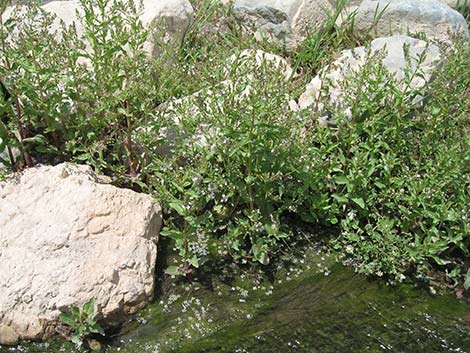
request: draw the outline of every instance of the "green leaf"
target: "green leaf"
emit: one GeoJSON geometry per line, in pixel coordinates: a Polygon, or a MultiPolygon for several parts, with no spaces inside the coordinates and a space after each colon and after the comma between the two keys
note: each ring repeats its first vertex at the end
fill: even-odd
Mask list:
{"type": "Polygon", "coordinates": [[[338,223],[338,218],[334,216],[331,216],[328,220],[330,223],[334,225],[338,223]]]}
{"type": "Polygon", "coordinates": [[[386,185],[378,181],[376,181],[375,184],[378,188],[383,189],[387,186],[386,185]]]}
{"type": "Polygon", "coordinates": [[[174,229],[166,229],[166,228],[162,230],[160,234],[165,237],[178,241],[181,241],[185,239],[185,234],[178,230],[174,229]]]}
{"type": "Polygon", "coordinates": [[[181,269],[177,266],[169,266],[165,271],[166,274],[173,276],[177,276],[182,274],[181,269]]]}
{"type": "Polygon", "coordinates": [[[71,337],[71,341],[78,346],[81,346],[82,344],[82,342],[81,338],[79,334],[73,334],[71,337]]]}
{"type": "Polygon", "coordinates": [[[77,330],[78,324],[75,319],[75,317],[69,314],[63,313],[59,315],[59,317],[62,322],[67,325],[77,330]]]}
{"type": "Polygon", "coordinates": [[[255,179],[255,177],[251,176],[246,176],[248,177],[244,177],[246,178],[244,179],[247,185],[252,185],[254,183],[255,179]]]}
{"type": "Polygon", "coordinates": [[[446,265],[450,263],[450,261],[446,260],[444,260],[435,255],[430,255],[430,256],[437,264],[441,266],[446,265]]]}
{"type": "Polygon", "coordinates": [[[1,138],[5,140],[7,139],[9,135],[8,130],[4,123],[0,120],[0,138],[1,138]]]}
{"type": "Polygon", "coordinates": [[[352,198],[351,200],[358,205],[363,209],[365,209],[365,203],[363,199],[361,198],[352,198]]]}
{"type": "Polygon", "coordinates": [[[337,184],[341,185],[345,185],[349,184],[350,181],[349,180],[346,176],[339,176],[335,178],[336,185],[337,184]]]}
{"type": "Polygon", "coordinates": [[[89,331],[92,333],[97,333],[103,336],[105,336],[105,334],[104,330],[99,324],[95,323],[89,327],[89,331]]]}
{"type": "Polygon", "coordinates": [[[464,289],[467,290],[470,288],[470,270],[469,270],[466,275],[465,277],[464,284],[464,289]]]}
{"type": "Polygon", "coordinates": [[[193,255],[192,257],[188,259],[189,264],[195,268],[199,268],[199,257],[198,259],[197,255],[193,255]]]}
{"type": "Polygon", "coordinates": [[[83,312],[87,315],[85,316],[93,318],[94,316],[94,308],[95,300],[96,299],[92,298],[90,300],[83,305],[83,312]]]}
{"type": "Polygon", "coordinates": [[[86,319],[86,323],[91,326],[95,325],[96,324],[96,320],[93,318],[95,317],[89,316],[86,319]]]}
{"type": "Polygon", "coordinates": [[[131,116],[128,111],[127,111],[123,108],[118,108],[117,110],[119,114],[123,115],[127,117],[131,116]]]}
{"type": "Polygon", "coordinates": [[[432,109],[432,115],[436,116],[437,115],[441,112],[441,106],[437,104],[435,104],[432,109]]]}
{"type": "Polygon", "coordinates": [[[258,260],[262,265],[268,265],[270,261],[269,257],[266,252],[263,252],[259,255],[258,260]]]}
{"type": "Polygon", "coordinates": [[[78,318],[80,315],[80,309],[76,306],[71,306],[70,310],[71,312],[72,317],[78,318]]]}
{"type": "Polygon", "coordinates": [[[341,203],[345,203],[344,204],[348,203],[348,198],[344,196],[337,193],[333,193],[335,194],[332,194],[332,197],[337,201],[341,203]]]}
{"type": "Polygon", "coordinates": [[[169,203],[169,207],[176,211],[180,216],[186,216],[187,214],[187,212],[184,207],[182,202],[180,201],[174,201],[169,203]]]}
{"type": "Polygon", "coordinates": [[[39,134],[37,135],[33,136],[35,137],[24,138],[22,142],[25,143],[30,143],[40,145],[46,145],[50,143],[48,141],[43,135],[39,134]]]}

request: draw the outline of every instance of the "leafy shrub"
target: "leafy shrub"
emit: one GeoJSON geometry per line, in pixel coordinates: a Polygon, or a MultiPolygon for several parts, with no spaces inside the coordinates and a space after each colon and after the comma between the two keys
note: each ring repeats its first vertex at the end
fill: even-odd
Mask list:
{"type": "Polygon", "coordinates": [[[83,344],[84,340],[88,336],[93,333],[97,333],[101,335],[105,335],[103,328],[97,323],[95,319],[94,306],[95,301],[93,298],[86,302],[81,309],[75,306],[71,306],[70,313],[62,313],[60,316],[61,321],[68,326],[74,330],[71,336],[71,341],[79,347],[83,344]]]}
{"type": "MultiPolygon", "coordinates": [[[[338,132],[339,149],[337,154],[339,169],[334,174],[336,198],[344,212],[341,224],[342,236],[334,241],[337,247],[350,256],[359,270],[368,274],[387,275],[396,280],[404,279],[404,273],[414,268],[423,269],[431,262],[441,266],[453,263],[453,257],[458,253],[468,257],[469,174],[468,161],[470,157],[469,150],[468,119],[469,105],[460,101],[464,95],[468,95],[468,73],[454,69],[466,61],[454,56],[447,63],[429,91],[412,89],[403,90],[401,85],[385,75],[377,65],[362,71],[364,76],[356,79],[351,88],[355,93],[348,96],[357,98],[349,103],[352,108],[352,120],[343,119],[338,132]],[[429,97],[427,104],[420,112],[413,103],[418,95],[429,97]],[[448,85],[450,73],[456,74],[455,80],[450,76],[453,87],[448,85]],[[372,77],[376,77],[380,85],[374,84],[372,77]],[[443,99],[447,100],[445,104],[439,103],[443,99]]],[[[459,55],[464,55],[468,48],[463,47],[459,55]]],[[[413,75],[406,77],[411,82],[413,75]]]]}
{"type": "MultiPolygon", "coordinates": [[[[173,127],[181,130],[177,135],[181,138],[171,156],[163,160],[154,160],[155,179],[152,183],[156,186],[160,197],[164,196],[167,205],[180,216],[169,221],[163,234],[174,239],[185,262],[181,272],[187,272],[190,266],[197,267],[211,254],[228,255],[242,262],[253,261],[268,264],[271,250],[291,234],[281,220],[281,216],[287,212],[295,212],[304,204],[306,187],[303,182],[309,161],[302,153],[301,135],[304,123],[288,109],[288,100],[285,92],[275,89],[283,76],[272,68],[264,67],[251,75],[239,77],[237,68],[232,68],[237,76],[208,92],[201,92],[175,112],[182,125],[173,127]]],[[[253,73],[253,67],[249,66],[249,71],[253,73]]]]}

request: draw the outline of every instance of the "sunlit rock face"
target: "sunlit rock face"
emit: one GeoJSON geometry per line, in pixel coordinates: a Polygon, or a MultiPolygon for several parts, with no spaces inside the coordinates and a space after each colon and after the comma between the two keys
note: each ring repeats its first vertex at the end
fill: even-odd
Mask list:
{"type": "Polygon", "coordinates": [[[118,321],[142,308],[152,300],[154,292],[154,274],[157,252],[157,243],[161,220],[161,208],[154,204],[150,196],[106,184],[87,167],[70,164],[63,164],[53,167],[47,166],[29,169],[19,176],[0,183],[0,344],[13,344],[22,339],[42,339],[54,334],[59,323],[60,312],[68,310],[72,305],[81,306],[92,298],[96,298],[95,311],[104,322],[108,320],[118,321]]]}
{"type": "Polygon", "coordinates": [[[359,33],[368,33],[376,38],[399,34],[404,35],[416,33],[424,34],[427,38],[445,42],[451,42],[454,35],[459,34],[468,35],[468,26],[464,17],[458,12],[453,9],[443,2],[436,0],[364,0],[356,10],[355,22],[355,30],[359,33]]]}

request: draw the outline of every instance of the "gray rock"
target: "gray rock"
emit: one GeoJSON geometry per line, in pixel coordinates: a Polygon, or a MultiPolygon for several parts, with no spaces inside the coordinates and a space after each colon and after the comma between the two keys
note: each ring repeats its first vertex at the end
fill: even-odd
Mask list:
{"type": "MultiPolygon", "coordinates": [[[[2,162],[2,160],[7,162],[8,164],[10,161],[10,157],[9,152],[7,148],[6,148],[1,152],[0,153],[0,168],[4,168],[6,167],[2,162]]],[[[15,161],[19,161],[17,160],[20,159],[22,155],[20,150],[19,149],[15,147],[11,147],[10,150],[11,153],[15,161]]]]}
{"type": "Polygon", "coordinates": [[[5,166],[2,162],[2,160],[9,160],[9,158],[7,150],[5,148],[5,150],[0,152],[0,168],[5,168],[5,166]]]}
{"type": "Polygon", "coordinates": [[[258,39],[266,38],[277,43],[285,43],[288,48],[295,48],[305,37],[308,31],[313,31],[327,20],[327,13],[332,12],[333,8],[331,3],[327,0],[235,0],[233,7],[234,14],[238,21],[250,28],[258,39]]]}
{"type": "Polygon", "coordinates": [[[154,270],[156,262],[158,236],[161,223],[161,211],[159,206],[154,204],[151,197],[102,183],[89,167],[70,164],[63,164],[53,167],[47,166],[29,169],[15,179],[10,179],[0,184],[0,344],[13,344],[22,339],[39,340],[54,334],[59,322],[59,314],[74,305],[81,307],[88,299],[96,298],[95,311],[104,320],[118,321],[144,307],[152,299],[154,292],[154,270]]]}
{"type": "Polygon", "coordinates": [[[371,33],[375,38],[398,34],[407,35],[408,33],[424,33],[428,38],[448,42],[452,39],[452,35],[459,34],[468,34],[468,26],[464,17],[446,4],[437,0],[364,0],[358,8],[355,20],[355,29],[366,34],[371,29],[371,33]],[[383,13],[377,20],[377,13],[383,13]]]}
{"type": "Polygon", "coordinates": [[[402,82],[405,77],[406,70],[416,70],[420,56],[425,55],[424,59],[419,68],[422,75],[416,75],[408,87],[404,85],[400,89],[420,88],[426,85],[432,78],[433,71],[440,62],[441,56],[439,48],[435,45],[429,44],[422,40],[400,35],[373,40],[369,49],[365,47],[358,47],[352,50],[345,50],[341,53],[339,58],[323,70],[308,84],[305,91],[299,99],[299,106],[301,110],[314,106],[316,111],[325,112],[324,101],[333,107],[339,108],[349,114],[349,108],[347,104],[343,87],[345,82],[354,78],[357,74],[370,60],[376,56],[382,64],[398,83],[402,82]],[[409,48],[409,63],[405,54],[405,46],[409,48]]]}

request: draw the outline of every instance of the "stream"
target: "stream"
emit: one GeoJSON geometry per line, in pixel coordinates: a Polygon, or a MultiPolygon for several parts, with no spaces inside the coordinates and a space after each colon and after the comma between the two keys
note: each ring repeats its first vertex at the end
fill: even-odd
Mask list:
{"type": "MultiPolygon", "coordinates": [[[[296,257],[287,256],[276,264],[271,272],[260,272],[251,268],[215,265],[204,279],[195,279],[191,284],[168,276],[158,284],[159,293],[155,302],[130,320],[118,332],[111,334],[103,351],[110,353],[132,353],[149,352],[156,353],[245,352],[249,353],[350,352],[403,352],[416,353],[447,352],[470,352],[470,302],[457,300],[453,295],[434,295],[410,282],[391,287],[382,280],[371,280],[342,265],[335,257],[326,255],[320,246],[312,245],[296,257]]],[[[0,347],[0,353],[23,352],[36,353],[79,352],[72,344],[58,337],[48,342],[25,344],[15,347],[0,347]]]]}

